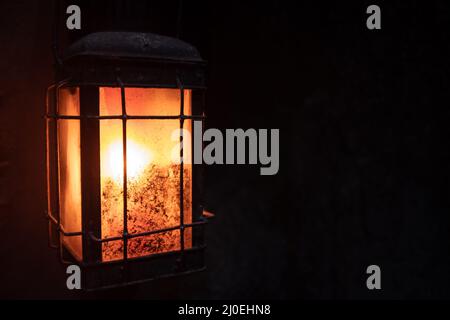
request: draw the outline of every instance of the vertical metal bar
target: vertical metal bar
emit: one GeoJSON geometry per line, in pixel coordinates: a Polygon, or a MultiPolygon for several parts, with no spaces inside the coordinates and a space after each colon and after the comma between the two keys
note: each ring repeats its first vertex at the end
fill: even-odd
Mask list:
{"type": "MultiPolygon", "coordinates": [[[[202,164],[200,167],[200,172],[199,177],[200,181],[199,186],[199,199],[201,199],[201,208],[199,211],[198,215],[199,219],[203,214],[204,209],[203,205],[204,193],[204,167],[202,164]]],[[[204,89],[203,88],[201,92],[202,96],[201,104],[202,126],[202,131],[201,133],[203,138],[203,133],[206,129],[206,116],[205,112],[206,100],[206,93],[204,89]]],[[[205,225],[203,225],[199,231],[199,232],[201,239],[201,245],[205,245],[206,241],[205,240],[205,225]]],[[[202,138],[202,152],[203,152],[205,145],[205,144],[202,138]]]]}
{"type": "MultiPolygon", "coordinates": [[[[59,205],[57,201],[59,201],[55,195],[57,186],[58,171],[57,170],[57,158],[56,160],[58,145],[57,147],[56,132],[56,126],[57,120],[46,117],[46,159],[47,181],[47,214],[55,220],[55,212],[59,212],[59,205]],[[53,138],[50,130],[54,129],[53,134],[53,138]]],[[[57,226],[49,218],[49,244],[51,248],[59,248],[59,240],[60,234],[57,226]],[[55,233],[57,236],[57,242],[53,242],[55,233]]],[[[46,112],[54,114],[56,113],[56,97],[57,87],[56,83],[53,87],[53,94],[48,94],[47,99],[46,112]],[[53,110],[50,110],[51,106],[53,106],[53,110]]],[[[59,218],[56,218],[57,225],[59,223],[59,218]]]]}
{"type": "MultiPolygon", "coordinates": [[[[192,221],[200,221],[203,214],[203,208],[202,204],[203,194],[203,166],[201,163],[197,164],[192,160],[192,221]]],[[[204,149],[203,139],[201,139],[198,147],[197,142],[197,135],[203,136],[203,131],[205,127],[205,115],[204,111],[205,101],[205,90],[201,89],[192,91],[192,116],[201,115],[201,128],[200,132],[196,132],[197,127],[192,124],[193,132],[190,136],[194,137],[192,141],[193,158],[197,147],[204,149]]],[[[192,245],[194,246],[204,243],[203,235],[204,227],[200,227],[198,228],[192,228],[192,245]]]]}
{"type": "Polygon", "coordinates": [[[122,116],[122,122],[123,156],[123,246],[124,258],[125,263],[128,259],[128,227],[127,216],[128,218],[127,209],[127,118],[126,105],[125,90],[124,86],[122,82],[119,77],[118,81],[120,86],[121,94],[122,116]]]}
{"type": "Polygon", "coordinates": [[[181,257],[181,261],[182,267],[184,264],[184,252],[185,248],[184,237],[185,232],[184,219],[184,164],[183,141],[183,135],[182,135],[184,124],[184,88],[179,76],[177,76],[177,84],[180,91],[180,186],[179,190],[180,194],[179,198],[180,200],[180,243],[181,257]]]}
{"type": "Polygon", "coordinates": [[[85,234],[82,238],[83,250],[83,260],[88,263],[97,262],[102,260],[102,245],[93,241],[86,235],[91,233],[95,235],[101,236],[101,172],[100,163],[101,159],[100,154],[100,120],[93,118],[99,115],[99,87],[95,86],[79,86],[80,115],[81,119],[74,121],[79,121],[80,129],[80,157],[81,181],[82,225],[82,229],[85,234]]]}
{"type": "Polygon", "coordinates": [[[59,136],[58,129],[59,123],[58,119],[59,113],[59,85],[55,85],[54,100],[55,116],[56,114],[54,127],[55,145],[56,145],[55,152],[55,176],[56,182],[55,195],[57,215],[57,221],[58,239],[60,250],[60,255],[62,255],[62,239],[60,231],[61,229],[61,220],[60,197],[60,193],[59,164],[60,160],[59,159],[59,136]]]}
{"type": "Polygon", "coordinates": [[[59,258],[62,263],[66,263],[68,262],[65,258],[65,249],[63,245],[63,239],[61,223],[61,217],[60,194],[60,166],[59,151],[60,147],[59,142],[59,118],[60,114],[59,109],[59,94],[60,86],[56,84],[55,93],[55,127],[54,132],[55,130],[56,152],[55,162],[56,168],[56,196],[57,218],[57,222],[59,249],[59,258]]]}
{"type": "Polygon", "coordinates": [[[47,215],[49,216],[48,223],[48,243],[51,248],[58,248],[58,244],[54,244],[54,233],[59,234],[57,228],[55,233],[55,226],[51,219],[54,213],[53,196],[54,196],[53,192],[52,187],[54,180],[51,173],[52,171],[52,166],[50,153],[52,149],[51,148],[51,143],[55,140],[51,139],[50,128],[51,121],[55,121],[56,120],[46,118],[46,159],[47,181],[47,215]]]}

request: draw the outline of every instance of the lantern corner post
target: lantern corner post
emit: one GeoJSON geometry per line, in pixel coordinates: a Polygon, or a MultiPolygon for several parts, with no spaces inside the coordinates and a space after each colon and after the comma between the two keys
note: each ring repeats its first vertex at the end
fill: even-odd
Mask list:
{"type": "Polygon", "coordinates": [[[59,197],[58,164],[57,121],[57,88],[56,83],[47,88],[46,97],[45,129],[46,131],[46,175],[47,207],[45,212],[48,223],[48,243],[51,248],[58,249],[60,241],[60,236],[59,197]]]}
{"type": "MultiPolygon", "coordinates": [[[[205,95],[206,89],[202,88],[196,90],[192,90],[192,116],[197,120],[192,120],[201,122],[201,126],[199,128],[192,122],[192,130],[191,149],[193,150],[192,155],[192,222],[201,222],[203,214],[204,188],[204,169],[202,163],[196,163],[194,154],[195,154],[197,148],[203,152],[203,139],[197,140],[196,136],[203,137],[203,132],[205,125],[205,95]]],[[[204,227],[196,228],[192,227],[192,236],[193,246],[198,245],[204,245],[204,227]]]]}
{"type": "Polygon", "coordinates": [[[101,211],[100,154],[100,130],[99,107],[99,87],[92,85],[80,85],[80,134],[81,164],[82,215],[82,220],[83,238],[82,242],[83,254],[83,265],[97,264],[101,262],[102,243],[97,240],[101,238],[101,211]]]}

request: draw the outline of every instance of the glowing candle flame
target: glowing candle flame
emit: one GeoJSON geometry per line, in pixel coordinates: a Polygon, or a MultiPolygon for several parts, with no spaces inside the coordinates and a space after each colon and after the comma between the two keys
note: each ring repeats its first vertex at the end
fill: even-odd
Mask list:
{"type": "MultiPolygon", "coordinates": [[[[127,175],[128,179],[136,179],[152,161],[152,154],[148,149],[139,145],[132,140],[128,139],[127,142],[127,175]]],[[[123,144],[121,140],[117,140],[110,144],[107,149],[107,154],[106,158],[108,159],[106,171],[104,172],[105,176],[112,177],[117,183],[122,183],[123,179],[123,144]]]]}

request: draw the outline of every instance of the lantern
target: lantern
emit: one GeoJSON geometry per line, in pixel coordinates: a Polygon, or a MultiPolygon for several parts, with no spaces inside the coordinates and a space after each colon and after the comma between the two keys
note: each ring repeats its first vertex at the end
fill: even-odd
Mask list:
{"type": "Polygon", "coordinates": [[[190,273],[204,269],[204,226],[207,220],[201,204],[202,187],[201,166],[192,162],[194,148],[203,148],[195,145],[193,121],[204,121],[205,63],[193,46],[177,39],[151,34],[120,32],[102,32],[89,34],[69,47],[63,59],[57,82],[47,90],[47,147],[48,215],[51,245],[59,248],[62,262],[76,264],[82,268],[82,287],[87,290],[133,284],[161,277],[190,273]]]}

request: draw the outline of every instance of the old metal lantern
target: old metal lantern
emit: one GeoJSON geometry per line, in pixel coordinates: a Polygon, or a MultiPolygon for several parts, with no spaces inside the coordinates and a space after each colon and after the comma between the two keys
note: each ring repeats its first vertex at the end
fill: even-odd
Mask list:
{"type": "Polygon", "coordinates": [[[197,147],[194,140],[180,134],[180,129],[193,135],[193,121],[204,121],[205,63],[194,47],[178,39],[146,33],[114,32],[101,32],[87,35],[70,46],[63,57],[57,81],[47,91],[47,151],[48,213],[51,243],[60,250],[62,261],[82,267],[82,285],[84,289],[106,288],[141,282],[160,277],[190,273],[204,269],[204,227],[206,220],[201,201],[202,188],[201,165],[192,164],[193,150],[197,147]]]}

